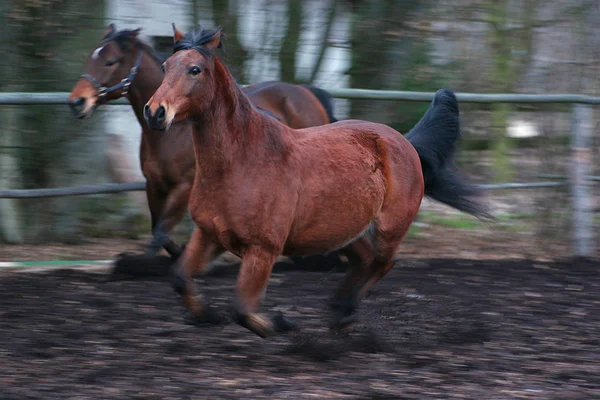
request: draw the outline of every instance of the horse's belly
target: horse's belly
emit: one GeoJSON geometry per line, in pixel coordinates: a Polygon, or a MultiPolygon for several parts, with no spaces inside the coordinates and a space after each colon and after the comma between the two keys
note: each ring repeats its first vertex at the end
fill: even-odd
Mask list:
{"type": "MultiPolygon", "coordinates": [[[[382,172],[370,170],[366,173],[359,173],[350,175],[346,178],[338,176],[336,181],[319,183],[320,190],[316,190],[311,194],[306,195],[299,204],[296,220],[285,247],[286,252],[292,254],[306,254],[321,253],[339,248],[348,243],[365,231],[376,217],[382,206],[384,199],[386,187],[385,178],[382,172]]],[[[304,193],[311,193],[310,188],[306,187],[304,193]]]]}

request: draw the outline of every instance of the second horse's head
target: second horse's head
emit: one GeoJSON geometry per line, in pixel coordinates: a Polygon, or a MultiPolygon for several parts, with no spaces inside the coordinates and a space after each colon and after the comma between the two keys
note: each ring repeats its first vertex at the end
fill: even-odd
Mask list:
{"type": "Polygon", "coordinates": [[[138,35],[141,29],[117,31],[114,24],[110,24],[107,28],[100,43],[88,56],[85,74],[80,77],[70,94],[68,104],[76,117],[81,118],[89,117],[97,106],[108,101],[118,99],[127,93],[128,87],[136,75],[143,53],[141,47],[136,46],[138,35]]]}

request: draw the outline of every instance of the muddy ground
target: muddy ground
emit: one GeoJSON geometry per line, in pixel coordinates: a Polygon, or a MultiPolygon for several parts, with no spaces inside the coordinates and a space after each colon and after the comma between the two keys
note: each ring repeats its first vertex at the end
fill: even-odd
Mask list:
{"type": "MultiPolygon", "coordinates": [[[[299,332],[264,340],[233,324],[215,327],[193,327],[184,323],[184,309],[165,279],[106,282],[105,275],[64,270],[47,273],[5,273],[0,276],[0,398],[5,399],[222,399],[302,399],[306,398],[395,399],[463,398],[474,399],[600,399],[600,262],[577,260],[554,262],[518,260],[432,260],[411,258],[400,261],[394,270],[377,285],[360,307],[359,321],[349,333],[335,334],[328,331],[327,300],[343,275],[337,271],[307,271],[285,264],[279,264],[272,277],[263,309],[268,313],[283,312],[301,325],[299,332]]],[[[231,300],[237,265],[221,266],[197,281],[214,304],[225,311],[231,300]]]]}

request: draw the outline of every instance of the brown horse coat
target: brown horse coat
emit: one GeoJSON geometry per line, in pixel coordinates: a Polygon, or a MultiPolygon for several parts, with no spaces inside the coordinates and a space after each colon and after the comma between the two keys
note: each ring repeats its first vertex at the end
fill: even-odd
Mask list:
{"type": "Polygon", "coordinates": [[[293,325],[281,316],[269,321],[257,314],[275,258],[282,254],[307,254],[324,252],[344,247],[353,266],[336,294],[334,326],[347,324],[362,295],[392,268],[395,254],[417,213],[424,193],[477,215],[485,215],[484,209],[466,198],[472,189],[459,179],[450,163],[459,134],[457,98],[448,90],[439,90],[428,112],[406,138],[388,126],[364,121],[347,121],[300,130],[295,130],[261,114],[240,89],[215,52],[220,45],[221,30],[198,30],[183,35],[175,29],[174,54],[164,64],[166,72],[162,84],[147,104],[144,112],[146,119],[153,128],[167,130],[172,124],[187,120],[191,121],[196,163],[196,170],[189,208],[197,227],[175,271],[175,289],[182,294],[186,305],[198,320],[213,320],[214,313],[197,298],[192,276],[209,261],[225,249],[242,257],[242,264],[237,283],[236,321],[263,337],[290,329],[293,325]]]}

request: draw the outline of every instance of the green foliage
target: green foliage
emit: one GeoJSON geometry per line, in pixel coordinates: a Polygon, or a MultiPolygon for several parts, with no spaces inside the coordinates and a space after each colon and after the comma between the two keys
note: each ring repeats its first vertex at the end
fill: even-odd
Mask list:
{"type": "MultiPolygon", "coordinates": [[[[467,230],[492,229],[511,231],[522,231],[527,229],[529,223],[529,227],[536,220],[536,216],[532,214],[516,213],[507,213],[496,215],[497,220],[490,225],[484,223],[471,216],[464,214],[443,214],[435,211],[423,210],[417,215],[417,221],[424,224],[435,226],[440,226],[454,229],[467,230]]],[[[425,231],[426,227],[420,230],[425,231]]]]}
{"type": "MultiPolygon", "coordinates": [[[[0,54],[5,61],[3,65],[2,86],[7,91],[45,92],[70,90],[84,69],[85,60],[91,48],[98,42],[104,26],[104,1],[52,0],[4,1],[3,34],[0,54]]],[[[89,146],[94,144],[81,132],[89,131],[91,124],[79,121],[75,124],[67,106],[37,106],[19,107],[6,130],[14,137],[16,145],[10,154],[17,158],[21,188],[49,187],[82,183],[93,183],[92,175],[103,172],[98,168],[88,168],[103,155],[89,146]],[[74,176],[70,172],[84,168],[88,176],[74,176]]],[[[20,214],[18,220],[23,223],[26,241],[69,240],[77,236],[75,230],[77,223],[74,217],[82,198],[34,199],[19,201],[20,214]]]]}
{"type": "Polygon", "coordinates": [[[486,225],[471,216],[463,214],[455,214],[447,215],[432,211],[421,211],[418,215],[418,221],[422,223],[459,229],[472,230],[484,228],[486,225]]]}
{"type": "MultiPolygon", "coordinates": [[[[223,57],[229,68],[240,84],[252,83],[247,81],[244,69],[244,64],[248,57],[248,51],[242,45],[238,37],[239,27],[239,11],[237,7],[231,7],[231,0],[212,0],[212,8],[215,21],[217,25],[223,27],[225,34],[225,40],[224,40],[226,52],[223,57]]],[[[194,5],[198,0],[194,0],[194,5]]]]}
{"type": "MultiPolygon", "coordinates": [[[[402,82],[395,90],[426,92],[435,92],[440,86],[441,77],[435,75],[430,65],[429,46],[428,41],[420,41],[410,46],[402,70],[402,82]]],[[[425,113],[429,107],[429,103],[415,102],[396,102],[389,125],[403,134],[407,133],[420,119],[425,113]]]]}
{"type": "MultiPolygon", "coordinates": [[[[351,67],[349,71],[351,87],[358,88],[400,90],[433,91],[438,89],[441,80],[431,65],[430,56],[430,45],[425,35],[406,34],[411,28],[406,26],[424,17],[430,5],[427,1],[405,2],[366,0],[354,9],[351,29],[352,41],[352,52],[351,67]],[[403,15],[400,20],[394,16],[403,15]]],[[[406,134],[418,121],[428,108],[428,103],[398,102],[376,102],[355,99],[351,101],[350,117],[354,118],[370,120],[387,124],[406,134]]]]}
{"type": "Polygon", "coordinates": [[[125,210],[130,208],[129,200],[125,194],[112,194],[110,195],[101,195],[87,196],[82,200],[76,213],[78,222],[78,231],[84,236],[98,238],[112,238],[119,237],[133,239],[137,239],[141,235],[147,234],[151,232],[150,220],[144,215],[137,213],[133,213],[128,216],[125,216],[117,210],[125,210]]]}
{"type": "Polygon", "coordinates": [[[494,182],[505,182],[510,181],[513,175],[513,171],[510,162],[510,156],[509,152],[510,148],[510,144],[509,140],[506,136],[506,130],[508,114],[508,105],[499,103],[494,105],[492,116],[492,128],[494,131],[493,160],[494,182]]]}

